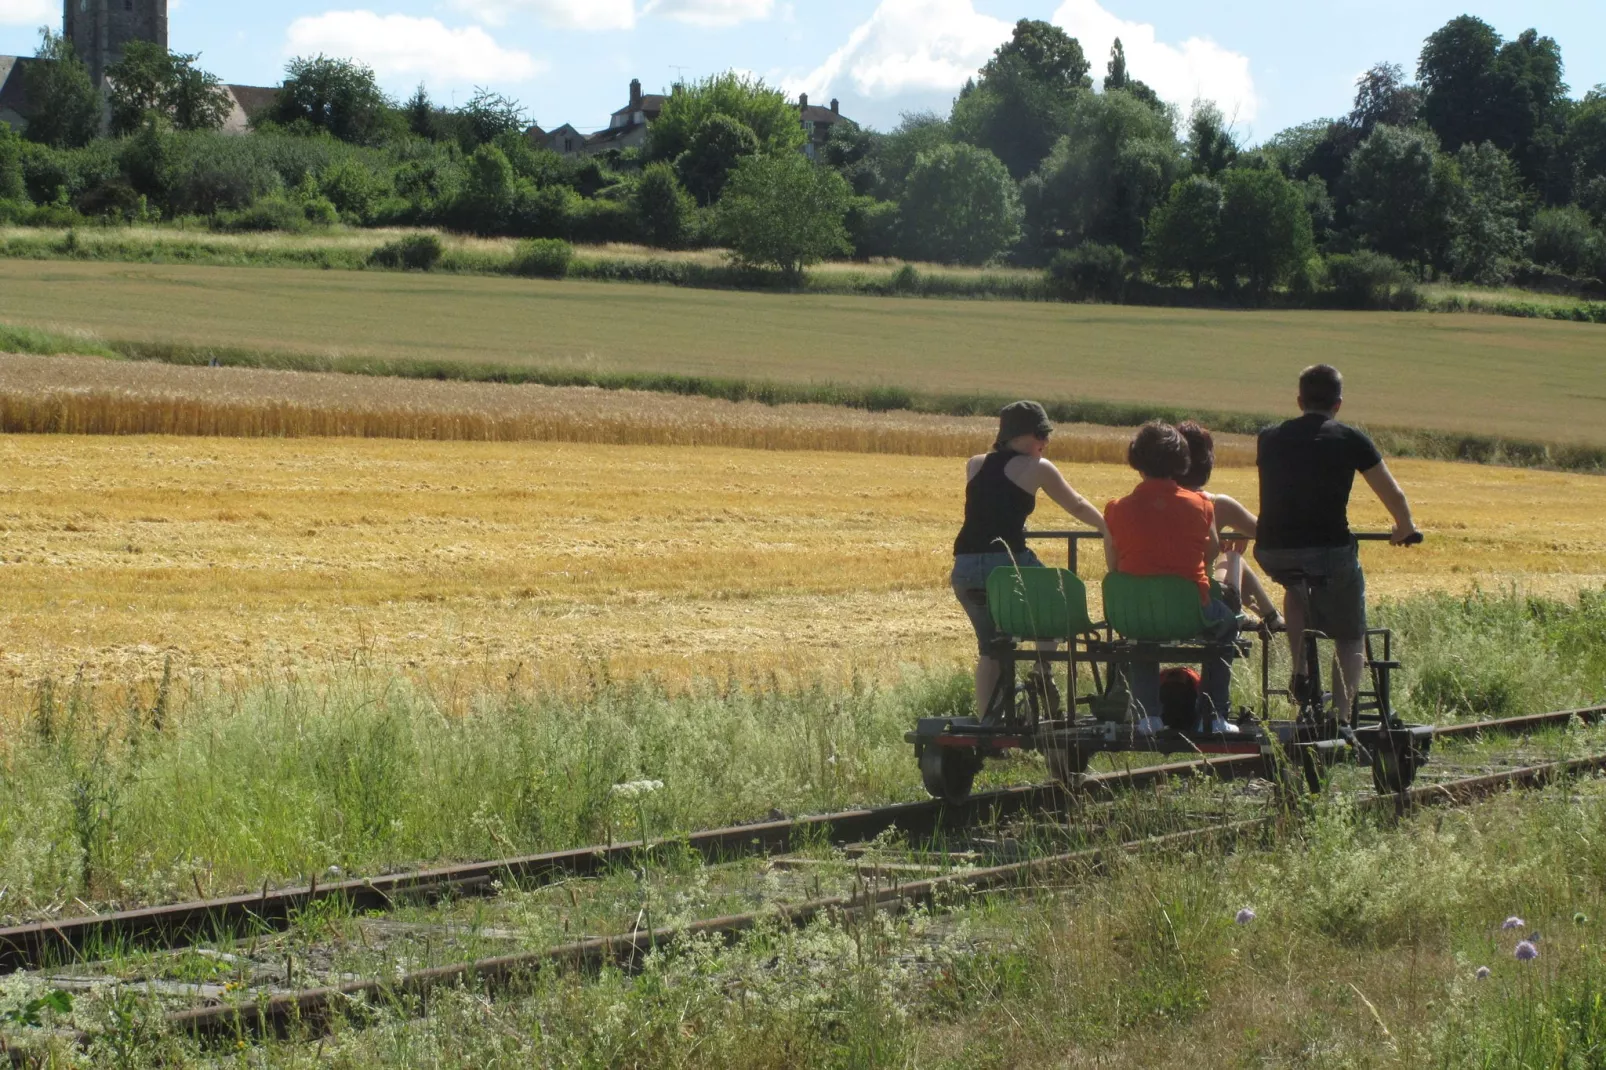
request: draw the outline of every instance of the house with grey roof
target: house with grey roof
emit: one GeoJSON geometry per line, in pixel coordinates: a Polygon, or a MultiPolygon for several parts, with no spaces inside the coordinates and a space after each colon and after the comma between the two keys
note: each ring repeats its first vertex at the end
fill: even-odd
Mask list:
{"type": "MultiPolygon", "coordinates": [[[[644,94],[639,78],[630,82],[628,103],[613,113],[608,128],[583,136],[570,123],[537,138],[535,128],[526,134],[533,142],[566,156],[590,156],[614,149],[640,148],[645,145],[649,124],[659,118],[669,94],[644,94]]],[[[846,120],[840,113],[839,101],[833,98],[829,108],[810,105],[807,94],[802,94],[799,100],[800,121],[806,133],[804,152],[813,159],[827,142],[833,126],[846,120]]]]}

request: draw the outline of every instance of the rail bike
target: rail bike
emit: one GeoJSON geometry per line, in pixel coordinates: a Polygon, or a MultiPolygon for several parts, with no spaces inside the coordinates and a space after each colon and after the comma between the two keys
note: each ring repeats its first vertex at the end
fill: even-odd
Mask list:
{"type": "MultiPolygon", "coordinates": [[[[1000,636],[988,653],[1002,664],[999,685],[982,717],[923,717],[905,739],[913,745],[926,790],[936,799],[963,803],[985,761],[1019,751],[1042,752],[1052,777],[1068,790],[1078,789],[1092,759],[1100,753],[1184,754],[1197,758],[1260,756],[1259,773],[1290,791],[1320,793],[1332,768],[1343,761],[1370,766],[1374,786],[1381,795],[1409,789],[1432,747],[1433,726],[1404,723],[1392,707],[1392,674],[1400,669],[1390,629],[1370,628],[1365,635],[1363,675],[1347,718],[1329,714],[1320,669],[1321,632],[1305,632],[1306,677],[1302,695],[1273,685],[1272,655],[1283,636],[1240,615],[1238,633],[1229,639],[1210,639],[1194,581],[1177,576],[1137,577],[1113,573],[1103,580],[1104,621],[1090,617],[1086,586],[1077,574],[1079,542],[1101,538],[1096,532],[1043,531],[1027,534],[1031,540],[1063,540],[1067,547],[1068,568],[1000,567],[988,577],[988,603],[1000,636]],[[1259,711],[1242,708],[1223,717],[1237,731],[1202,731],[1188,687],[1162,687],[1159,712],[1141,709],[1130,696],[1134,666],[1201,666],[1214,659],[1251,660],[1259,645],[1259,711]],[[1273,700],[1292,700],[1297,712],[1285,720],[1272,718],[1273,700]],[[1021,680],[1021,663],[1031,665],[1021,680]]],[[[1323,580],[1296,574],[1288,579],[1308,593],[1323,580]]],[[[1388,535],[1358,535],[1360,542],[1388,541],[1388,535]]]]}

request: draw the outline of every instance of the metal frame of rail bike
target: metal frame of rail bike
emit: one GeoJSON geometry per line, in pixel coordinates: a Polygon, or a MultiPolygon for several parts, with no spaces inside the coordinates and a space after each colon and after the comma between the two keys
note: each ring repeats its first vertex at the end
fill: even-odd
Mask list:
{"type": "MultiPolygon", "coordinates": [[[[1157,643],[1123,639],[1106,622],[1096,622],[1087,632],[1032,651],[1013,638],[999,639],[989,653],[1001,662],[1000,682],[985,717],[922,718],[905,739],[913,744],[926,789],[935,798],[962,803],[986,760],[1018,751],[1041,751],[1054,778],[1070,790],[1078,787],[1091,759],[1100,753],[1260,755],[1265,776],[1291,790],[1321,791],[1329,769],[1342,760],[1371,765],[1374,787],[1381,793],[1399,793],[1409,788],[1431,749],[1433,727],[1403,723],[1392,707],[1392,673],[1400,667],[1390,629],[1371,628],[1364,639],[1365,669],[1347,723],[1328,715],[1321,683],[1319,645],[1327,637],[1311,630],[1305,633],[1308,685],[1303,696],[1272,686],[1272,649],[1282,635],[1259,630],[1261,698],[1259,716],[1244,708],[1234,719],[1240,732],[1231,734],[1175,730],[1139,733],[1119,666],[1142,663],[1199,665],[1224,653],[1247,660],[1256,641],[1245,634],[1227,642],[1202,639],[1157,643]],[[1292,719],[1271,718],[1273,698],[1293,698],[1299,710],[1292,719]],[[1022,662],[1033,665],[1024,682],[1018,678],[1022,662]],[[1082,669],[1093,686],[1083,694],[1082,669]],[[1048,683],[1058,675],[1064,690],[1048,683]]],[[[1026,535],[1031,541],[1064,540],[1069,572],[1078,572],[1079,542],[1101,539],[1097,532],[1042,531],[1026,535]]],[[[1359,535],[1358,541],[1387,541],[1388,535],[1359,535]]],[[[1304,580],[1304,597],[1322,581],[1304,580]]]]}

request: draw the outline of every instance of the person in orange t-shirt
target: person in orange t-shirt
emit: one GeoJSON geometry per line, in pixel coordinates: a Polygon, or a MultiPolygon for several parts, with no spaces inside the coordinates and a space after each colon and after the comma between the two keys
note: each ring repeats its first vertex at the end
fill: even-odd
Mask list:
{"type": "MultiPolygon", "coordinates": [[[[1236,611],[1213,595],[1209,576],[1220,549],[1213,502],[1201,494],[1182,488],[1177,481],[1188,474],[1191,454],[1189,443],[1175,427],[1158,421],[1143,425],[1129,446],[1128,462],[1145,477],[1129,496],[1109,503],[1104,513],[1109,535],[1107,558],[1110,570],[1138,576],[1176,575],[1192,580],[1198,587],[1210,638],[1229,641],[1236,633],[1236,611]]],[[[1238,729],[1225,718],[1230,710],[1231,661],[1224,656],[1209,660],[1203,665],[1197,727],[1201,732],[1236,733],[1238,729]]],[[[1161,728],[1158,664],[1131,665],[1129,679],[1134,698],[1142,708],[1141,730],[1153,732],[1161,728]]]]}

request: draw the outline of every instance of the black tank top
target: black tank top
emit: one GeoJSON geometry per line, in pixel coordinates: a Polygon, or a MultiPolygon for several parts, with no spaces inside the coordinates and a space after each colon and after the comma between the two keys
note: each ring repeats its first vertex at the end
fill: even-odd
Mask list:
{"type": "Polygon", "coordinates": [[[1003,448],[987,454],[979,470],[966,486],[965,521],[953,547],[956,554],[1000,553],[1006,547],[1017,555],[1025,551],[1026,521],[1035,508],[1037,498],[1009,479],[1005,472],[1006,465],[1013,459],[1025,455],[1003,448]]]}

